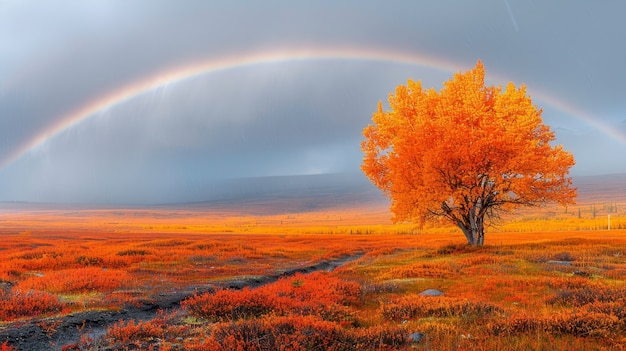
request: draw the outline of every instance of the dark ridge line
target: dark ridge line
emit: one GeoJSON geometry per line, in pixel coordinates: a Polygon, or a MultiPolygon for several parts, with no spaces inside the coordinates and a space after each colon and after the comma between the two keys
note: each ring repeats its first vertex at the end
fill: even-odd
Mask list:
{"type": "Polygon", "coordinates": [[[140,321],[149,320],[157,316],[158,311],[172,310],[180,307],[180,302],[197,294],[210,293],[220,289],[240,290],[246,288],[255,288],[275,282],[284,277],[289,277],[298,274],[308,274],[319,271],[332,271],[337,268],[362,257],[365,254],[361,252],[356,254],[344,256],[337,259],[324,261],[309,266],[290,269],[278,274],[216,283],[212,285],[195,286],[170,294],[164,294],[155,301],[145,302],[139,307],[128,306],[118,311],[91,311],[79,312],[60,317],[52,317],[37,319],[21,322],[15,322],[0,328],[0,344],[8,341],[9,345],[15,347],[20,351],[27,351],[34,350],[41,351],[46,350],[61,351],[63,346],[74,343],[80,340],[82,335],[88,334],[95,339],[103,336],[108,326],[121,321],[127,322],[131,320],[140,321]],[[46,332],[41,325],[53,325],[57,323],[61,323],[46,332]]]}

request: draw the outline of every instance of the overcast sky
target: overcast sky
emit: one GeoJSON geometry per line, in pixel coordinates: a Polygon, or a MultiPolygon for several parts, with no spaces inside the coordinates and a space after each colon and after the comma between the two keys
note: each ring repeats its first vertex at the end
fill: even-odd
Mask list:
{"type": "Polygon", "coordinates": [[[454,73],[471,69],[479,58],[484,63],[490,84],[525,83],[535,104],[544,109],[543,120],[557,132],[557,141],[574,153],[577,163],[571,174],[584,175],[626,172],[626,20],[626,2],[614,1],[392,1],[58,1],[0,0],[0,201],[35,201],[109,203],[148,203],[204,200],[223,179],[267,176],[347,172],[359,175],[361,131],[369,122],[379,100],[386,101],[389,92],[409,79],[422,80],[424,86],[437,88],[454,73]],[[274,52],[282,52],[283,60],[231,66],[152,88],[89,114],[68,128],[54,129],[63,119],[127,87],[194,64],[259,57],[274,52]],[[342,54],[318,59],[314,52],[346,52],[363,53],[362,61],[342,54]],[[283,58],[302,51],[312,53],[310,59],[291,60],[283,58]],[[421,58],[412,63],[386,59],[400,56],[421,58]],[[42,143],[34,143],[49,131],[54,130],[42,143]]]}

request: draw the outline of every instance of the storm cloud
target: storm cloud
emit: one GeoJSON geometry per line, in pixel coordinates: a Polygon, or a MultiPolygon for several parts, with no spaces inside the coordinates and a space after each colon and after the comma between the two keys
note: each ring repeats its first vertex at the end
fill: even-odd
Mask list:
{"type": "Polygon", "coordinates": [[[544,110],[544,120],[557,132],[557,141],[573,152],[578,162],[572,173],[581,175],[626,172],[626,120],[623,94],[626,90],[626,47],[620,43],[626,26],[619,17],[626,8],[622,3],[496,1],[478,2],[445,1],[429,3],[407,1],[375,2],[366,1],[291,3],[275,1],[257,2],[58,1],[43,4],[27,1],[1,1],[0,12],[0,159],[5,159],[76,109],[130,84],[194,62],[279,50],[364,48],[378,52],[399,52],[442,60],[440,65],[427,66],[395,62],[350,60],[336,58],[261,63],[211,72],[156,88],[98,112],[0,169],[0,200],[108,203],[141,203],[197,201],[210,197],[214,186],[227,179],[302,174],[359,173],[361,132],[368,123],[379,99],[385,101],[390,91],[410,78],[437,89],[456,72],[472,68],[478,58],[484,62],[490,84],[525,83],[536,104],[544,110]],[[596,126],[613,129],[612,138],[596,126]]]}

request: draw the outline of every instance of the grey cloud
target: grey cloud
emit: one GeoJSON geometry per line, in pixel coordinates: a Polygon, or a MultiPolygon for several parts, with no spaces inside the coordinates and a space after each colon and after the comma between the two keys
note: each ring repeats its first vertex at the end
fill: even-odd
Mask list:
{"type": "MultiPolygon", "coordinates": [[[[270,49],[320,47],[364,47],[384,51],[400,51],[442,58],[470,69],[479,57],[485,63],[488,76],[527,83],[530,91],[545,91],[612,125],[623,119],[626,50],[618,36],[626,30],[621,17],[626,6],[619,2],[563,2],[539,3],[514,0],[498,2],[461,2],[367,1],[287,3],[282,1],[240,2],[87,2],[56,1],[52,3],[2,2],[0,10],[0,118],[0,158],[80,106],[132,82],[194,61],[270,49]]],[[[44,148],[0,172],[0,199],[20,200],[124,202],[181,199],[201,194],[218,178],[331,171],[359,171],[361,133],[380,99],[385,101],[389,92],[409,78],[424,80],[424,86],[437,88],[453,73],[400,64],[326,61],[254,66],[202,76],[150,92],[95,116],[46,144],[44,148]]],[[[626,171],[626,146],[607,139],[597,132],[586,132],[589,126],[547,106],[543,117],[557,129],[558,140],[574,151],[578,161],[575,171],[581,174],[626,171]]]]}

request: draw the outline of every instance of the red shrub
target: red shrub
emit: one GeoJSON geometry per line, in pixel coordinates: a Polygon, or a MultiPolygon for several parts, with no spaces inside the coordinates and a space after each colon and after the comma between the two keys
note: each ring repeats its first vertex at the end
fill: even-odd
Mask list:
{"type": "Polygon", "coordinates": [[[38,290],[56,293],[84,293],[94,291],[102,292],[115,290],[119,288],[125,283],[131,282],[131,277],[127,272],[119,270],[105,269],[97,267],[85,267],[79,268],[48,272],[41,276],[30,277],[18,283],[17,287],[21,290],[38,290]]]}
{"type": "Polygon", "coordinates": [[[502,310],[498,307],[484,302],[471,300],[441,296],[406,295],[384,306],[382,310],[382,315],[389,320],[399,321],[424,317],[447,317],[469,315],[487,315],[502,310]]]}
{"type": "Polygon", "coordinates": [[[603,313],[581,310],[583,311],[558,313],[547,316],[514,315],[504,319],[499,319],[489,326],[490,333],[497,335],[513,335],[527,333],[534,333],[538,332],[556,335],[572,335],[578,337],[608,338],[617,334],[624,328],[624,321],[619,319],[617,316],[603,313]]]}
{"type": "Polygon", "coordinates": [[[105,338],[109,338],[121,343],[126,343],[133,342],[145,339],[156,338],[162,338],[165,330],[165,326],[157,320],[154,320],[145,322],[141,321],[137,322],[131,320],[126,323],[121,321],[108,328],[105,338]]]}
{"type": "Polygon", "coordinates": [[[24,292],[16,291],[6,292],[0,291],[0,320],[7,321],[25,317],[46,315],[61,312],[64,306],[55,295],[43,292],[34,291],[24,292]]]}
{"type": "Polygon", "coordinates": [[[315,273],[308,275],[296,275],[253,290],[246,288],[239,291],[222,290],[217,292],[196,296],[182,302],[182,306],[188,309],[194,315],[218,321],[238,320],[243,318],[258,317],[270,313],[280,315],[292,314],[299,315],[317,314],[328,320],[339,320],[346,316],[345,306],[357,303],[360,295],[360,287],[357,283],[345,281],[327,273],[315,273]]]}
{"type": "Polygon", "coordinates": [[[344,329],[334,322],[325,321],[313,316],[290,316],[288,317],[266,317],[261,319],[243,320],[232,323],[219,323],[214,326],[212,340],[224,349],[231,350],[276,350],[280,349],[289,350],[372,350],[387,349],[401,346],[408,342],[405,330],[395,327],[376,327],[364,329],[344,329]]]}

